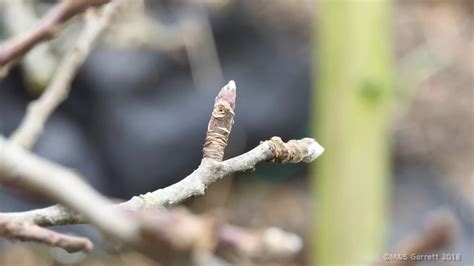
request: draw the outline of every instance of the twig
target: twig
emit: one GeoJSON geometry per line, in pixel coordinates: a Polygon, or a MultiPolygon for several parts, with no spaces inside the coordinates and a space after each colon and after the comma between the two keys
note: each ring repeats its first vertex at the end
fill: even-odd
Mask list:
{"type": "Polygon", "coordinates": [[[32,48],[39,43],[54,38],[61,26],[76,15],[81,13],[90,7],[103,5],[111,0],[63,0],[51,10],[51,11],[41,22],[35,29],[23,35],[9,41],[0,47],[0,78],[6,75],[17,60],[25,54],[32,48]]]}
{"type": "Polygon", "coordinates": [[[187,9],[178,16],[178,24],[181,31],[183,40],[191,70],[193,81],[196,87],[201,90],[211,88],[212,80],[222,82],[223,75],[212,30],[207,12],[203,4],[198,4],[194,6],[191,14],[187,9]]]}
{"type": "Polygon", "coordinates": [[[92,250],[93,246],[92,242],[87,238],[70,236],[58,233],[38,226],[33,224],[30,224],[14,220],[11,218],[5,217],[0,215],[0,235],[11,240],[30,241],[41,243],[51,246],[62,248],[69,252],[75,252],[82,251],[89,252],[92,250]]]}
{"type": "Polygon", "coordinates": [[[27,222],[43,226],[47,226],[89,222],[95,225],[101,230],[122,241],[133,245],[152,257],[157,255],[156,250],[150,250],[150,243],[158,243],[165,233],[158,224],[167,222],[167,216],[161,216],[155,219],[153,225],[139,217],[125,215],[126,211],[136,213],[137,210],[150,209],[157,209],[174,205],[192,196],[203,195],[208,185],[223,177],[234,173],[253,169],[257,163],[264,161],[283,163],[311,162],[323,153],[324,149],[313,139],[292,140],[287,143],[276,137],[264,142],[249,152],[225,161],[221,161],[233,121],[236,91],[235,84],[232,80],[218,94],[208,129],[208,133],[203,151],[204,155],[200,166],[191,174],[179,182],[166,188],[135,197],[126,202],[115,205],[82,181],[79,175],[61,166],[38,157],[26,150],[0,137],[0,184],[15,185],[20,188],[32,188],[69,207],[73,212],[58,205],[42,209],[19,213],[8,213],[2,214],[20,221],[27,222]]]}
{"type": "MultiPolygon", "coordinates": [[[[272,139],[264,142],[252,150],[239,156],[221,162],[210,158],[204,158],[196,170],[182,180],[168,187],[134,197],[128,201],[112,206],[115,208],[132,209],[132,210],[161,208],[173,206],[191,197],[202,195],[210,184],[228,175],[253,169],[259,162],[270,161],[282,163],[288,163],[311,162],[321,155],[325,150],[313,139],[307,138],[300,140],[291,140],[286,144],[279,137],[273,137],[272,139]]],[[[235,102],[235,83],[231,81],[221,91],[216,98],[216,102],[206,138],[208,145],[203,148],[203,154],[220,154],[225,149],[225,145],[221,145],[225,140],[225,144],[232,125],[229,119],[234,113],[226,109],[227,116],[216,116],[225,123],[213,122],[216,118],[214,114],[222,112],[217,111],[227,105],[233,109],[235,102]],[[209,153],[208,146],[215,147],[209,153]],[[216,126],[221,128],[216,130],[216,126]],[[220,135],[214,132],[222,133],[220,135]]],[[[7,214],[23,221],[28,221],[43,226],[49,226],[80,223],[85,222],[83,217],[60,206],[55,206],[24,212],[7,214]]]]}
{"type": "Polygon", "coordinates": [[[264,142],[252,150],[244,154],[222,162],[204,158],[197,170],[179,182],[166,188],[142,195],[133,198],[129,201],[120,205],[135,209],[159,208],[173,206],[191,197],[203,195],[208,185],[226,176],[239,172],[250,170],[255,168],[256,164],[266,161],[284,161],[288,163],[295,163],[303,161],[310,162],[322,154],[323,149],[315,140],[307,138],[300,140],[294,140],[284,144],[280,149],[275,149],[275,143],[282,140],[279,138],[275,137],[270,140],[264,142]],[[299,148],[304,155],[300,161],[288,161],[288,154],[294,154],[293,146],[299,148]]]}
{"type": "MultiPolygon", "coordinates": [[[[58,64],[58,59],[55,54],[51,51],[51,43],[37,43],[24,57],[22,63],[22,67],[24,74],[24,78],[32,91],[36,93],[44,90],[44,89],[50,81],[58,64]]],[[[33,28],[40,23],[40,21],[34,9],[35,2],[30,0],[17,0],[15,1],[0,1],[0,6],[3,10],[3,23],[9,36],[19,36],[33,28]]]]}
{"type": "Polygon", "coordinates": [[[292,257],[300,251],[303,246],[302,239],[298,236],[292,233],[286,232],[278,228],[273,227],[257,230],[252,230],[226,224],[221,227],[219,234],[217,253],[225,257],[229,257],[229,255],[253,259],[279,259],[292,257]]]}
{"type": "Polygon", "coordinates": [[[107,199],[84,182],[82,177],[70,170],[57,164],[50,162],[35,155],[0,137],[0,184],[5,184],[26,190],[33,190],[82,214],[87,220],[95,225],[104,232],[117,237],[117,238],[131,240],[136,234],[138,229],[134,221],[122,215],[115,210],[110,208],[103,208],[103,206],[112,205],[111,201],[107,199]]]}
{"type": "MultiPolygon", "coordinates": [[[[85,28],[76,44],[64,57],[58,67],[58,69],[53,78],[51,83],[40,98],[29,104],[26,114],[20,125],[11,136],[12,141],[25,148],[29,149],[35,144],[41,133],[48,118],[60,103],[64,101],[69,93],[71,83],[79,68],[82,65],[90,51],[93,44],[101,34],[107,27],[118,8],[119,1],[115,1],[106,5],[103,13],[95,17],[91,14],[86,21],[85,28]]],[[[68,5],[69,9],[62,8],[70,13],[84,7],[84,3],[91,3],[104,2],[99,0],[77,1],[69,0],[64,3],[77,3],[68,5]]]]}
{"type": "MultiPolygon", "coordinates": [[[[120,1],[116,0],[106,5],[102,13],[98,16],[90,15],[86,21],[85,27],[75,46],[66,54],[59,65],[51,83],[41,96],[40,98],[30,103],[25,116],[19,127],[12,134],[11,139],[13,142],[25,148],[30,149],[36,142],[43,130],[45,123],[57,106],[64,101],[69,93],[71,83],[81,65],[82,65],[90,51],[93,44],[107,27],[113,16],[117,11],[120,1]]],[[[104,2],[105,1],[94,0],[80,1],[68,0],[64,2],[66,6],[60,9],[67,14],[71,14],[75,11],[81,10],[92,3],[104,2]]]]}
{"type": "MultiPolygon", "coordinates": [[[[161,212],[157,215],[152,213],[147,218],[147,224],[153,226],[154,231],[146,234],[159,234],[155,237],[162,242],[154,242],[163,248],[154,252],[161,253],[160,257],[171,256],[168,254],[174,253],[173,257],[178,257],[196,260],[201,255],[217,252],[220,256],[224,252],[242,256],[251,259],[268,259],[266,260],[289,258],[300,252],[303,246],[301,238],[293,233],[286,232],[278,228],[273,227],[260,229],[248,229],[225,223],[224,218],[217,214],[194,215],[182,207],[164,212],[161,212]]],[[[160,261],[166,265],[165,261],[160,261]]]]}
{"type": "MultiPolygon", "coordinates": [[[[275,159],[281,160],[294,152],[289,152],[290,145],[287,143],[283,145],[284,150],[274,150],[273,146],[281,141],[278,137],[271,140],[266,141],[250,151],[234,158],[220,162],[215,161],[208,159],[203,159],[200,166],[191,174],[179,182],[168,187],[138,196],[134,197],[126,202],[114,205],[110,208],[116,208],[128,210],[153,209],[173,206],[193,196],[203,195],[206,187],[217,180],[232,174],[249,170],[254,169],[258,163],[275,159]]],[[[5,213],[9,216],[21,221],[26,221],[37,224],[41,226],[53,226],[69,224],[84,223],[85,221],[83,217],[59,205],[24,212],[12,213],[5,213]]],[[[291,140],[292,146],[300,147],[307,155],[300,158],[306,162],[314,160],[322,153],[323,149],[313,139],[291,140]]],[[[4,149],[0,149],[0,158],[3,156],[12,156],[4,149]]],[[[4,141],[0,136],[0,144],[4,141]]],[[[0,170],[3,168],[0,162],[0,170]]]]}
{"type": "MultiPolygon", "coordinates": [[[[236,157],[222,162],[218,162],[207,159],[203,159],[198,169],[181,181],[170,186],[159,190],[135,197],[126,202],[111,206],[117,208],[128,210],[151,209],[169,207],[173,206],[193,196],[203,195],[206,187],[217,180],[232,174],[249,170],[254,169],[257,163],[271,160],[275,158],[275,154],[271,147],[270,143],[274,143],[274,140],[264,142],[249,152],[236,157]]],[[[83,217],[59,205],[24,212],[12,213],[6,213],[10,216],[22,221],[28,221],[43,226],[52,226],[69,224],[84,223],[85,221],[83,217]]],[[[320,147],[312,138],[295,141],[309,153],[304,158],[308,163],[310,159],[315,159],[323,152],[320,147]]]]}

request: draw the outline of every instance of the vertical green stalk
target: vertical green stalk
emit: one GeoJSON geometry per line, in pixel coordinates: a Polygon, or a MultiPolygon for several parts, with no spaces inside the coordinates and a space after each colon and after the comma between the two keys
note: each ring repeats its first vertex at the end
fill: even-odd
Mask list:
{"type": "Polygon", "coordinates": [[[314,22],[315,38],[315,78],[313,119],[314,135],[326,149],[325,154],[314,164],[313,175],[314,209],[312,233],[313,245],[310,259],[313,265],[365,265],[383,250],[387,214],[390,170],[390,127],[392,119],[391,106],[393,95],[393,83],[390,38],[390,0],[323,0],[318,11],[320,17],[314,22]]]}

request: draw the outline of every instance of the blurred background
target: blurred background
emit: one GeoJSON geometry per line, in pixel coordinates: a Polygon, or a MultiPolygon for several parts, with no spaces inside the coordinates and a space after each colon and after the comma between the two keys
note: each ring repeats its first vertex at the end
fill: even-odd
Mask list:
{"type": "MultiPolygon", "coordinates": [[[[469,0],[412,1],[394,0],[211,0],[148,1],[138,0],[128,6],[89,57],[74,81],[70,96],[53,115],[34,150],[37,154],[81,172],[96,189],[113,198],[123,199],[175,183],[199,166],[202,146],[215,95],[228,80],[235,79],[237,87],[236,119],[226,157],[241,154],[273,136],[281,136],[284,140],[312,136],[326,148],[325,154],[310,165],[285,165],[263,164],[255,171],[224,179],[212,185],[206,195],[186,203],[194,212],[201,213],[217,208],[226,210],[230,222],[250,227],[277,226],[300,234],[305,240],[304,252],[281,265],[357,265],[378,259],[386,252],[395,251],[406,238],[420,231],[430,214],[441,209],[450,211],[458,222],[458,231],[452,244],[445,251],[462,254],[462,262],[440,263],[435,265],[473,265],[474,225],[474,49],[474,3],[469,0]]],[[[61,56],[76,39],[83,23],[78,18],[56,39],[34,49],[8,77],[0,81],[0,133],[7,136],[19,125],[28,102],[38,96],[49,82],[61,56]]],[[[151,263],[136,253],[121,253],[106,244],[96,231],[87,226],[71,226],[57,229],[91,237],[99,248],[90,256],[72,254],[31,244],[0,242],[0,265],[43,265],[60,264],[103,265],[141,265],[151,263]]],[[[0,39],[4,41],[32,27],[57,1],[0,0],[0,39]]],[[[10,190],[0,189],[0,212],[21,211],[48,205],[10,190]]],[[[238,258],[233,263],[244,265],[265,263],[238,258]]]]}

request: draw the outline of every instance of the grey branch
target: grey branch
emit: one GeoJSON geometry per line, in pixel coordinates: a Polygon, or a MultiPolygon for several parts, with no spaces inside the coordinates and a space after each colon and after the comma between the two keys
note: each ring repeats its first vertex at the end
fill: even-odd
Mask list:
{"type": "MultiPolygon", "coordinates": [[[[154,218],[154,226],[142,218],[137,211],[158,209],[175,205],[193,196],[203,195],[209,185],[219,179],[235,173],[254,169],[257,164],[264,161],[283,163],[311,162],[321,155],[325,150],[313,139],[307,138],[299,140],[291,140],[285,144],[278,136],[262,143],[251,151],[226,161],[220,161],[221,157],[215,158],[204,157],[199,167],[191,174],[175,184],[146,194],[134,197],[126,202],[115,205],[109,200],[85,183],[77,173],[59,165],[41,158],[0,136],[0,184],[12,185],[25,190],[32,189],[66,206],[67,209],[58,205],[47,208],[18,213],[7,213],[1,214],[20,222],[46,226],[69,224],[88,222],[96,226],[103,232],[135,247],[152,257],[157,255],[156,250],[150,249],[149,243],[158,243],[163,240],[163,230],[157,225],[159,221],[167,223],[166,212],[160,212],[164,217],[154,218]]],[[[218,95],[215,102],[226,101],[233,102],[235,95],[235,84],[231,81],[218,95]]],[[[222,123],[209,123],[208,135],[217,132],[214,127],[220,127],[222,123]]],[[[217,142],[221,142],[222,138],[212,138],[206,137],[206,143],[212,146],[217,142]]],[[[224,150],[226,145],[219,145],[218,150],[224,150]]],[[[222,107],[216,103],[214,112],[222,107]]],[[[232,123],[225,123],[229,131],[232,123]]],[[[204,154],[208,153],[204,148],[204,154]]],[[[171,244],[172,239],[168,239],[171,244]]]]}
{"type": "MultiPolygon", "coordinates": [[[[210,159],[203,159],[198,169],[182,180],[168,187],[134,197],[128,201],[118,204],[113,205],[109,208],[116,208],[128,210],[153,209],[159,209],[174,206],[190,197],[203,195],[207,187],[212,183],[226,176],[254,169],[258,163],[275,159],[275,154],[270,145],[271,140],[262,143],[258,146],[250,151],[239,156],[220,162],[210,159]]],[[[42,226],[55,226],[60,225],[82,223],[86,222],[83,216],[69,210],[59,205],[24,212],[10,213],[5,214],[18,220],[30,222],[42,226]]],[[[314,160],[322,154],[324,150],[315,140],[306,138],[298,141],[301,145],[307,148],[307,155],[303,158],[309,161],[314,160]]],[[[2,155],[2,150],[0,150],[0,156],[9,156],[6,152],[2,155]]],[[[0,137],[0,144],[2,140],[0,137]]]]}
{"type": "MultiPolygon", "coordinates": [[[[20,125],[12,135],[11,140],[21,146],[30,149],[36,142],[42,132],[46,122],[53,112],[68,96],[71,84],[78,70],[87,57],[93,45],[100,35],[108,26],[112,18],[119,7],[120,1],[116,1],[106,4],[102,13],[98,15],[93,12],[88,12],[84,29],[75,45],[63,58],[58,66],[50,84],[43,93],[40,98],[30,103],[28,106],[26,114],[20,125]]],[[[106,1],[93,0],[79,1],[75,4],[74,1],[68,0],[62,3],[72,3],[73,6],[76,5],[82,8],[78,3],[85,3],[88,7],[92,3],[101,3],[106,1]]]]}
{"type": "Polygon", "coordinates": [[[93,246],[92,242],[86,238],[70,236],[62,234],[40,227],[36,225],[15,220],[8,217],[0,216],[0,235],[11,240],[30,241],[41,243],[51,246],[62,248],[69,252],[75,252],[82,251],[89,252],[92,250],[93,246]]]}
{"type": "MultiPolygon", "coordinates": [[[[25,55],[22,61],[22,67],[24,75],[24,78],[29,86],[33,87],[35,91],[42,91],[50,81],[58,64],[56,55],[52,51],[50,43],[43,42],[45,43],[39,43],[28,52],[25,55]]],[[[3,9],[3,24],[9,36],[19,36],[33,28],[40,23],[40,21],[35,12],[35,2],[27,0],[17,0],[15,1],[0,1],[0,8],[3,9]]]]}
{"type": "Polygon", "coordinates": [[[234,257],[255,259],[264,260],[287,258],[292,256],[300,251],[303,245],[302,241],[300,237],[291,233],[286,232],[278,228],[272,227],[258,230],[254,229],[248,229],[230,225],[223,225],[220,229],[218,245],[216,252],[224,257],[234,257]]]}
{"type": "Polygon", "coordinates": [[[107,206],[113,203],[85,183],[79,175],[73,171],[54,163],[41,158],[1,137],[0,138],[0,183],[5,184],[26,190],[34,190],[55,201],[63,204],[75,211],[82,214],[87,220],[95,225],[104,232],[117,237],[117,238],[131,240],[136,234],[137,226],[133,220],[113,209],[101,207],[107,206]],[[111,225],[110,221],[114,221],[113,226],[111,225]]]}
{"type": "Polygon", "coordinates": [[[22,35],[14,38],[8,41],[4,44],[0,46],[0,78],[4,77],[15,63],[19,59],[31,49],[42,42],[52,38],[56,35],[59,29],[68,21],[72,18],[81,13],[90,7],[101,5],[108,2],[108,0],[63,0],[52,9],[50,13],[41,20],[37,27],[22,35]]]}

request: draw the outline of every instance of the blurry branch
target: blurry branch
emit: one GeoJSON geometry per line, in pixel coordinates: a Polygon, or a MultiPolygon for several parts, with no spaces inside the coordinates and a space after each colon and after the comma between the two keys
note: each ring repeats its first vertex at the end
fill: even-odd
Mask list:
{"type": "Polygon", "coordinates": [[[233,0],[176,0],[175,2],[182,5],[197,6],[198,6],[207,10],[212,11],[221,11],[225,8],[233,4],[233,0]]]}
{"type": "MultiPolygon", "coordinates": [[[[283,163],[311,162],[325,151],[314,139],[291,140],[287,144],[277,137],[262,143],[254,149],[238,157],[223,161],[224,152],[233,123],[236,93],[236,84],[232,81],[221,90],[216,99],[204,146],[202,164],[191,174],[179,182],[166,188],[135,197],[126,202],[116,205],[84,182],[80,175],[69,169],[39,157],[28,151],[37,141],[47,120],[60,103],[67,98],[73,78],[89,53],[93,44],[108,26],[121,5],[127,1],[113,0],[99,14],[92,11],[87,12],[85,26],[77,42],[61,61],[48,87],[41,97],[29,104],[24,120],[8,140],[0,136],[0,184],[43,195],[61,205],[26,212],[0,214],[0,235],[13,240],[34,241],[63,248],[72,252],[81,250],[90,251],[93,244],[87,239],[68,236],[39,227],[87,222],[92,224],[109,236],[133,247],[152,258],[188,264],[192,261],[204,264],[211,261],[217,262],[212,253],[217,246],[233,246],[237,252],[249,256],[274,254],[293,255],[301,249],[301,240],[298,236],[276,229],[267,229],[260,233],[225,224],[215,217],[193,215],[183,210],[157,211],[152,210],[172,206],[192,196],[203,195],[208,185],[225,176],[238,172],[253,169],[257,163],[264,161],[283,163]],[[166,250],[173,251],[173,256],[167,256],[166,250]],[[251,239],[252,247],[244,246],[251,239]]],[[[38,44],[53,37],[61,26],[70,19],[90,7],[105,4],[109,0],[62,0],[40,23],[34,30],[0,47],[0,71],[4,76],[17,60],[38,44]]]]}
{"type": "MultiPolygon", "coordinates": [[[[280,138],[276,137],[264,142],[249,152],[225,161],[221,162],[234,119],[234,113],[236,93],[235,83],[231,80],[217,95],[209,126],[203,151],[203,159],[200,166],[191,174],[179,182],[166,188],[135,197],[126,202],[115,205],[83,182],[77,174],[61,166],[38,157],[26,150],[0,137],[0,183],[37,191],[70,208],[70,210],[58,205],[42,209],[19,213],[7,213],[1,214],[17,221],[46,226],[89,222],[95,225],[102,231],[133,246],[152,257],[161,256],[151,243],[160,243],[178,252],[180,258],[191,258],[196,246],[205,237],[195,232],[183,232],[183,230],[196,230],[199,226],[175,226],[178,222],[175,211],[148,213],[139,210],[148,209],[155,209],[174,205],[192,196],[203,195],[208,185],[223,177],[234,173],[253,169],[257,163],[264,161],[283,163],[312,162],[325,150],[313,139],[291,140],[285,144],[280,138]],[[185,239],[177,241],[179,234],[185,239]],[[191,237],[196,233],[200,237],[191,237]]],[[[285,245],[289,241],[298,242],[299,237],[279,230],[276,238],[267,238],[268,234],[255,238],[254,252],[272,252],[271,250],[288,250],[285,245]]],[[[206,235],[215,241],[221,240],[234,243],[238,249],[250,234],[243,230],[237,230],[233,226],[223,230],[214,229],[206,235]]],[[[297,244],[288,252],[293,254],[300,250],[297,244]]],[[[188,214],[183,222],[191,222],[195,217],[188,214]]],[[[194,220],[196,224],[201,224],[202,220],[194,220]]],[[[206,245],[210,249],[218,244],[206,245]]]]}
{"type": "Polygon", "coordinates": [[[185,12],[180,16],[179,21],[183,39],[192,73],[193,81],[196,87],[201,90],[212,88],[212,83],[209,84],[210,81],[222,82],[223,75],[212,30],[207,12],[202,6],[199,5],[195,7],[195,11],[193,15],[188,14],[188,12],[185,12]]]}
{"type": "Polygon", "coordinates": [[[252,230],[230,225],[224,225],[220,230],[217,253],[225,257],[241,257],[253,259],[275,259],[288,258],[300,251],[303,245],[301,238],[298,236],[284,231],[278,228],[272,227],[261,230],[252,230]]]}
{"type": "Polygon", "coordinates": [[[125,15],[121,17],[123,19],[115,21],[105,35],[104,40],[109,46],[123,48],[129,48],[144,47],[161,51],[165,53],[172,53],[185,48],[183,38],[181,34],[180,29],[177,25],[172,24],[170,25],[163,23],[149,14],[145,8],[144,0],[137,0],[133,1],[129,1],[125,7],[127,11],[125,15]]]}
{"type": "MultiPolygon", "coordinates": [[[[300,140],[291,140],[285,144],[279,137],[274,137],[270,140],[263,142],[252,150],[239,156],[221,162],[233,122],[235,102],[235,84],[232,80],[218,94],[210,122],[203,150],[204,157],[199,167],[192,173],[182,180],[165,188],[134,197],[128,201],[114,206],[120,208],[136,210],[160,208],[173,206],[193,196],[203,195],[208,185],[226,176],[236,173],[254,169],[257,163],[267,161],[282,163],[288,163],[311,162],[321,155],[324,150],[314,139],[307,138],[300,140]]],[[[43,226],[50,226],[85,222],[82,217],[60,206],[52,206],[46,208],[18,213],[8,214],[20,220],[27,221],[43,226]]]]}
{"type": "MultiPolygon", "coordinates": [[[[318,157],[323,152],[322,148],[313,139],[291,140],[287,143],[283,143],[280,138],[276,137],[264,142],[252,150],[239,156],[220,162],[210,159],[203,159],[200,166],[191,174],[179,182],[162,189],[142,195],[134,197],[128,201],[111,206],[111,208],[117,208],[126,210],[157,209],[174,206],[187,199],[194,196],[203,195],[207,186],[221,178],[236,173],[254,169],[257,163],[274,160],[277,162],[294,163],[302,161],[305,162],[310,162],[318,157]],[[275,147],[276,144],[281,147],[275,147]]],[[[37,224],[41,226],[55,226],[60,225],[82,223],[86,222],[83,216],[77,214],[59,205],[23,212],[5,214],[18,220],[25,221],[37,224]]],[[[0,151],[0,156],[8,156],[8,152],[4,149],[0,151]]],[[[3,168],[0,163],[0,170],[3,168]]],[[[2,139],[0,136],[0,144],[2,139]]]]}
{"type": "Polygon", "coordinates": [[[55,247],[59,247],[69,252],[75,252],[82,251],[89,252],[92,250],[93,246],[92,242],[86,238],[69,236],[46,229],[33,224],[17,221],[8,217],[0,216],[0,235],[11,240],[30,241],[41,243],[55,247]]]}
{"type": "Polygon", "coordinates": [[[47,16],[42,19],[38,26],[29,32],[8,41],[0,47],[0,78],[6,75],[14,64],[18,60],[31,49],[38,44],[44,41],[54,38],[57,33],[63,25],[72,18],[81,13],[90,7],[102,5],[103,4],[109,2],[109,0],[63,0],[53,8],[47,16]]]}
{"type": "MultiPolygon", "coordinates": [[[[25,148],[30,149],[36,142],[43,130],[45,123],[54,110],[67,98],[73,78],[87,57],[93,45],[100,35],[107,27],[116,12],[121,1],[116,0],[106,5],[102,13],[96,14],[92,11],[87,13],[87,15],[84,28],[76,44],[64,57],[58,66],[57,70],[53,77],[51,82],[39,99],[30,103],[25,116],[19,127],[13,133],[11,137],[11,141],[25,148]]],[[[71,13],[81,11],[92,3],[98,3],[98,0],[92,1],[80,1],[66,0],[60,4],[67,6],[57,9],[67,13],[61,16],[71,13]]]]}
{"type": "Polygon", "coordinates": [[[264,258],[268,260],[290,258],[299,252],[302,247],[302,242],[301,237],[274,227],[259,229],[248,229],[233,225],[226,224],[223,218],[215,214],[195,215],[183,208],[178,208],[156,214],[146,211],[141,213],[147,220],[147,224],[152,226],[153,230],[145,235],[156,234],[153,243],[161,248],[155,251],[161,259],[160,262],[168,265],[172,262],[176,263],[177,258],[183,262],[181,258],[186,258],[187,262],[191,260],[195,262],[199,262],[203,265],[209,265],[209,260],[216,260],[211,253],[215,253],[229,259],[227,255],[232,254],[249,258],[264,258]],[[174,258],[169,258],[171,253],[174,258]]]}
{"type": "Polygon", "coordinates": [[[423,230],[403,241],[398,250],[394,254],[407,254],[408,256],[407,260],[380,261],[373,264],[373,266],[410,266],[415,265],[417,261],[412,260],[410,254],[418,255],[431,254],[439,250],[447,248],[454,240],[458,231],[459,226],[457,220],[449,210],[441,209],[431,214],[426,220],[423,230]]]}
{"type": "Polygon", "coordinates": [[[107,199],[85,183],[81,177],[74,172],[66,168],[41,158],[0,137],[0,183],[4,185],[11,186],[28,191],[34,191],[50,199],[60,203],[83,215],[87,220],[95,225],[105,233],[116,236],[117,238],[131,240],[136,233],[136,225],[129,219],[115,210],[101,207],[113,204],[107,199]]]}
{"type": "MultiPolygon", "coordinates": [[[[162,52],[173,56],[182,51],[185,50],[191,68],[193,80],[196,87],[200,89],[211,89],[216,82],[221,83],[223,77],[218,55],[212,30],[208,16],[208,9],[212,7],[203,2],[199,3],[182,3],[184,11],[179,12],[177,23],[173,24],[167,24],[162,22],[148,13],[143,0],[137,0],[130,3],[127,7],[127,15],[120,21],[116,21],[105,36],[105,40],[109,45],[128,48],[145,47],[158,50],[162,52]]],[[[216,5],[221,1],[216,1],[216,5]]]]}
{"type": "MultiPolygon", "coordinates": [[[[25,74],[25,78],[28,84],[36,91],[42,91],[49,82],[55,71],[58,62],[58,60],[51,50],[50,43],[39,43],[26,54],[22,62],[22,67],[25,74]]],[[[0,1],[0,5],[2,8],[4,13],[2,22],[6,29],[9,36],[20,36],[40,23],[38,18],[34,10],[34,1],[28,0],[20,0],[10,1],[0,1]]]]}

